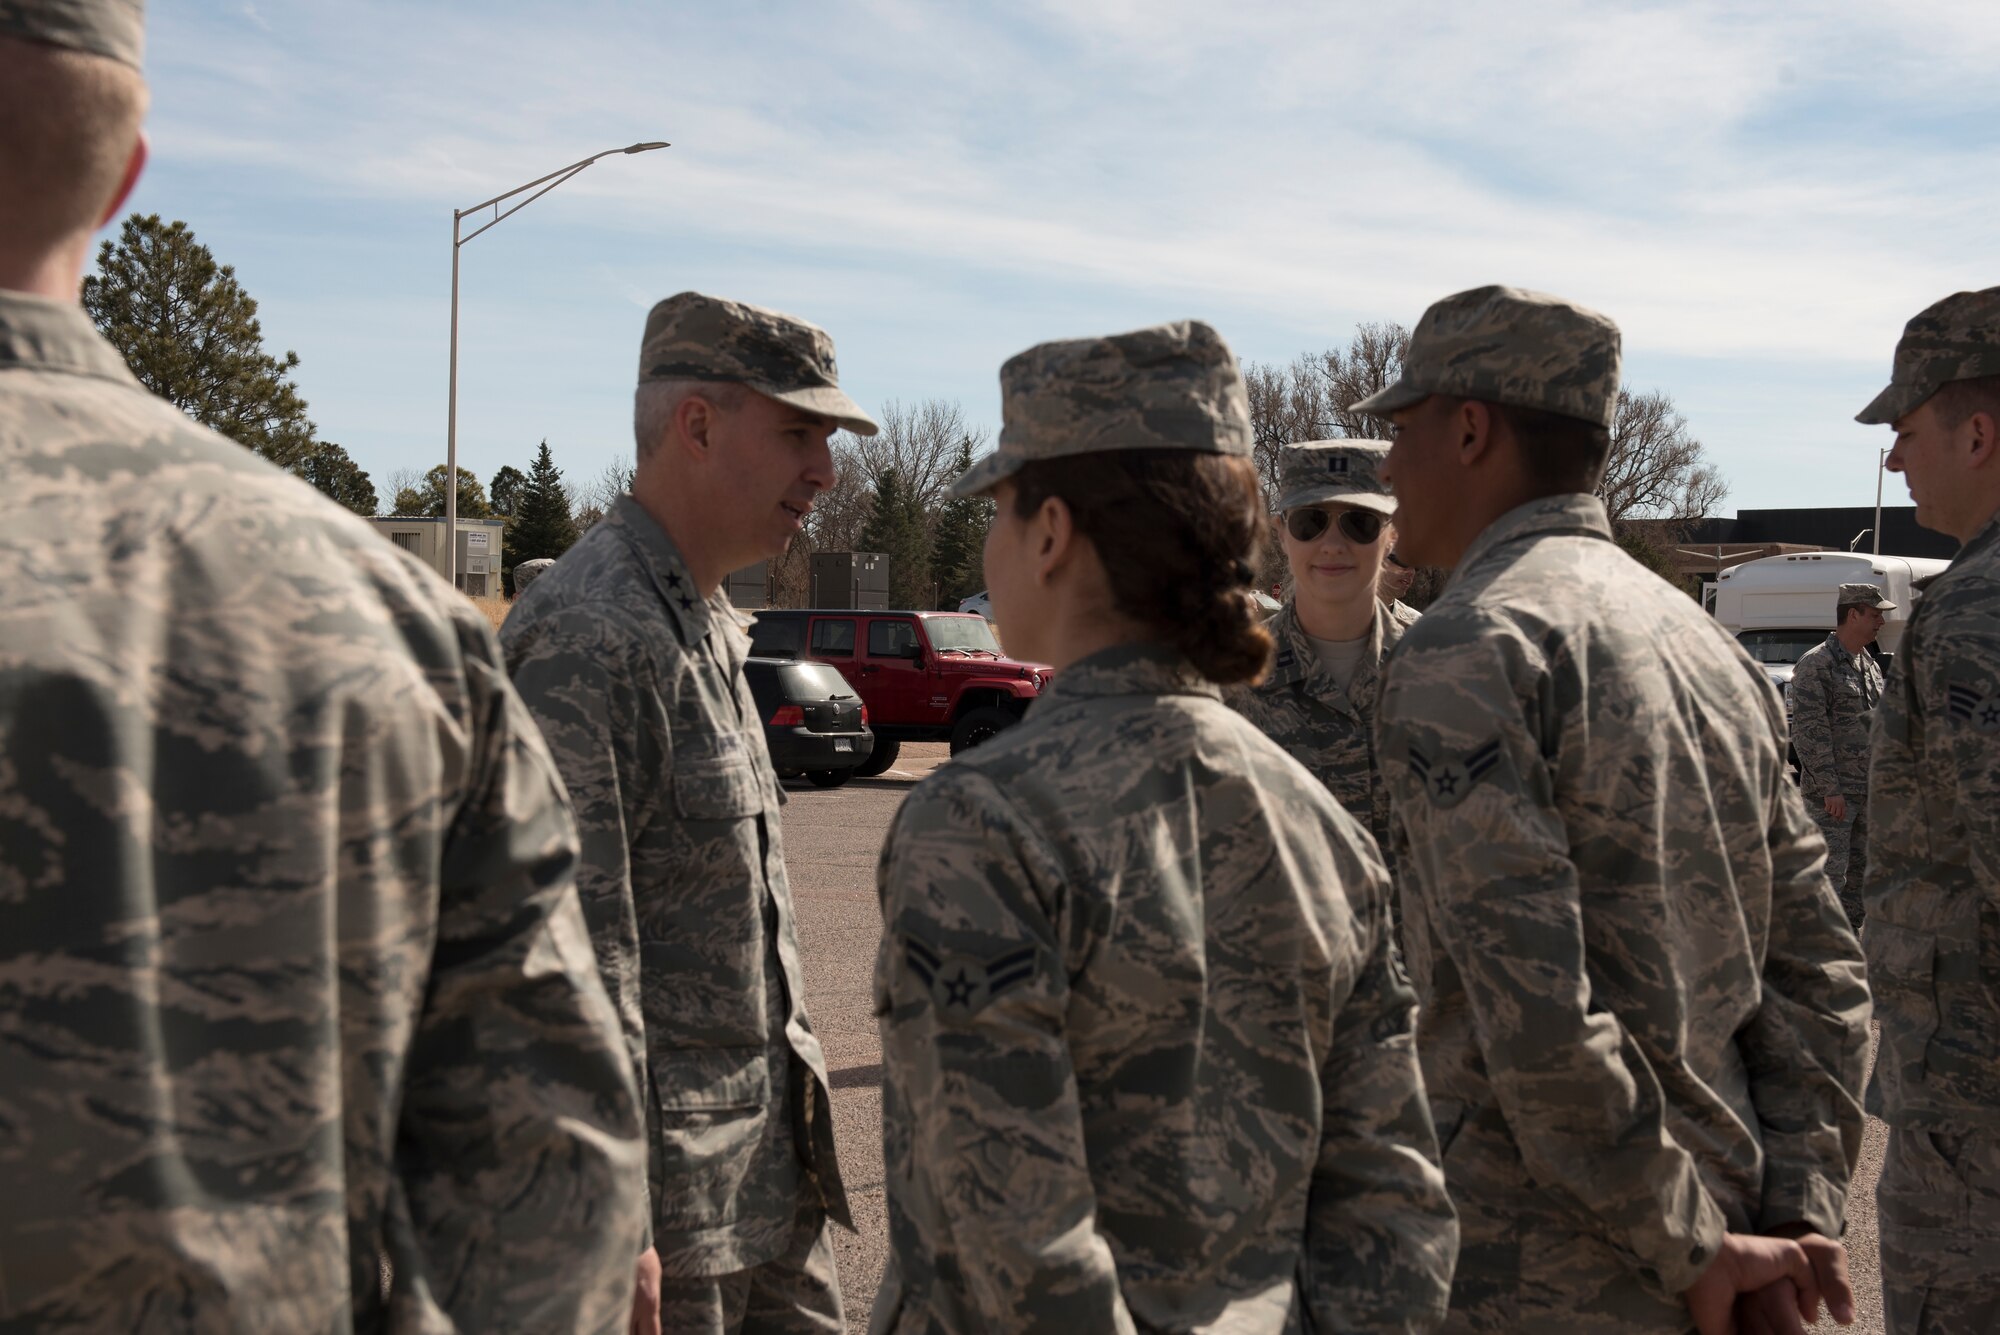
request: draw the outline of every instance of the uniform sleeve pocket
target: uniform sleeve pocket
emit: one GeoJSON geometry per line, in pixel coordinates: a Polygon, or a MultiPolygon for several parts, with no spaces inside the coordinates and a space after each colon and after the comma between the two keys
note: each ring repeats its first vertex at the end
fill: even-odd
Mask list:
{"type": "Polygon", "coordinates": [[[1867,970],[1875,1005],[1875,1014],[1882,1026],[1884,1040],[1878,1062],[1893,1058],[1900,1066],[1899,1074],[1906,1080],[1921,1080],[1925,1050],[1939,1023],[1935,978],[1936,939],[1933,933],[1904,928],[1872,916],[1865,927],[1867,970]]]}
{"type": "Polygon", "coordinates": [[[739,733],[727,733],[710,736],[674,737],[673,790],[677,812],[685,819],[735,819],[756,815],[762,808],[762,789],[750,750],[739,733]]]}
{"type": "Polygon", "coordinates": [[[680,1050],[653,1054],[650,1065],[661,1108],[666,1112],[752,1108],[762,1108],[769,1102],[770,1084],[767,1049],[760,1047],[680,1050]]]}

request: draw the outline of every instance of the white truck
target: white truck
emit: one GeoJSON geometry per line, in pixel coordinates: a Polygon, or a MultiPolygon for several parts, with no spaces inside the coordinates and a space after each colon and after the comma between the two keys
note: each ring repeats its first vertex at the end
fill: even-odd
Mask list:
{"type": "Polygon", "coordinates": [[[1799,657],[1834,630],[1837,588],[1844,583],[1875,584],[1894,603],[1877,638],[1882,653],[1894,655],[1924,583],[1948,567],[1948,560],[1827,551],[1799,553],[1762,558],[1722,572],[1713,587],[1712,610],[1717,619],[1764,667],[1784,695],[1799,657]]]}

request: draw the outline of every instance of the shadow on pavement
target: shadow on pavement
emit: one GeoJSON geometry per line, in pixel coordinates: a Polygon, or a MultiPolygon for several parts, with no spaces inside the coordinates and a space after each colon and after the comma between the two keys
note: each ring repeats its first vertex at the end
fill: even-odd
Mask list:
{"type": "Polygon", "coordinates": [[[877,1087],[882,1083],[883,1065],[879,1063],[858,1065],[830,1071],[829,1076],[831,1087],[837,1089],[864,1087],[877,1087]]]}

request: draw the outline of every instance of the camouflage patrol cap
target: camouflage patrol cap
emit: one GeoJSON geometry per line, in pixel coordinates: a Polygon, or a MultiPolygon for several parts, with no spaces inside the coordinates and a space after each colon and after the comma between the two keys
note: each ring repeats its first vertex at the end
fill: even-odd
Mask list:
{"type": "Polygon", "coordinates": [[[0,36],[8,36],[107,57],[139,70],[142,66],[144,23],[142,0],[0,0],[0,36]]]}
{"type": "Polygon", "coordinates": [[[1613,420],[1621,369],[1621,340],[1617,325],[1606,316],[1551,295],[1496,285],[1466,291],[1439,300],[1424,313],[1411,337],[1398,382],[1352,405],[1350,410],[1383,417],[1439,394],[1562,414],[1610,427],[1613,420]]]}
{"type": "Polygon", "coordinates": [[[833,340],[822,328],[783,313],[694,292],[684,292],[657,303],[649,313],[642,342],[638,381],[681,379],[738,383],[776,400],[832,418],[858,435],[876,435],[879,426],[838,387],[833,340]]]}
{"type": "Polygon", "coordinates": [[[1909,320],[1895,350],[1890,384],[1855,417],[1864,424],[1890,424],[1919,407],[1949,381],[2000,375],[2000,286],[1982,290],[1959,292],[1934,304],[1909,320]]]}
{"type": "Polygon", "coordinates": [[[1279,458],[1280,513],[1303,506],[1337,502],[1392,516],[1397,505],[1378,473],[1389,448],[1379,443],[1352,440],[1310,441],[1284,447],[1279,458]]]}
{"type": "Polygon", "coordinates": [[[1009,358],[1000,371],[1003,425],[995,448],[952,484],[949,495],[956,498],[984,493],[1031,461],[1084,454],[1129,450],[1176,450],[1249,456],[1252,442],[1245,385],[1232,352],[1213,327],[1198,321],[1181,321],[1111,336],[1044,343],[1009,358]]]}
{"type": "Polygon", "coordinates": [[[1857,605],[1875,607],[1884,610],[1895,610],[1898,605],[1888,600],[1881,589],[1876,585],[1865,583],[1843,583],[1838,586],[1836,602],[1838,607],[1857,605]]]}

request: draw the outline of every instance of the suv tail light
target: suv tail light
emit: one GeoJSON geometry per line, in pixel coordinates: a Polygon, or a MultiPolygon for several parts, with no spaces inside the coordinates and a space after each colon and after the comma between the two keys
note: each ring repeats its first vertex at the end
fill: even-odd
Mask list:
{"type": "Polygon", "coordinates": [[[804,726],[805,720],[802,707],[795,704],[788,704],[778,708],[768,721],[770,726],[779,727],[793,726],[792,727],[804,726]]]}
{"type": "Polygon", "coordinates": [[[860,707],[860,715],[859,720],[862,725],[867,725],[869,721],[869,716],[867,707],[864,702],[860,707]]]}

